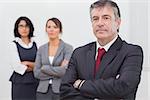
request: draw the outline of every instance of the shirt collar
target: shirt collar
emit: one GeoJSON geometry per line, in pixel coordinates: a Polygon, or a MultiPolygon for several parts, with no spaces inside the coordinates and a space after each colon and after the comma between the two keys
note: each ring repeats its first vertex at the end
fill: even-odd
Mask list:
{"type": "Polygon", "coordinates": [[[30,39],[30,43],[28,45],[24,43],[21,39],[22,38],[17,38],[19,37],[15,38],[15,41],[19,43],[22,47],[27,48],[31,48],[33,46],[33,42],[34,42],[32,38],[30,39]]]}
{"type": "Polygon", "coordinates": [[[100,46],[100,48],[104,48],[106,52],[107,52],[111,45],[117,40],[118,36],[117,34],[116,37],[111,41],[104,46],[101,46],[98,42],[97,40],[96,43],[97,46],[96,49],[97,51],[100,46]]]}

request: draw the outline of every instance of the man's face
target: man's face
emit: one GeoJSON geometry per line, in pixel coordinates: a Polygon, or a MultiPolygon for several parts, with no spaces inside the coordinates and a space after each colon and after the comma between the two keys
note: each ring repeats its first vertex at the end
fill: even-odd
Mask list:
{"type": "Polygon", "coordinates": [[[108,6],[103,6],[105,7],[98,8],[94,8],[91,12],[91,16],[93,31],[97,39],[102,42],[105,41],[107,43],[111,41],[116,35],[117,33],[117,29],[119,28],[121,20],[119,18],[115,18],[114,12],[112,7],[108,6]]]}

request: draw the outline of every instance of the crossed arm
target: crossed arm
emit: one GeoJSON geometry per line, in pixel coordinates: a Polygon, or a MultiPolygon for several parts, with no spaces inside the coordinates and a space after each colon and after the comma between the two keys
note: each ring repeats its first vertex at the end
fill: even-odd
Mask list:
{"type": "Polygon", "coordinates": [[[41,67],[41,72],[42,72],[48,75],[57,77],[61,77],[65,74],[66,70],[66,66],[67,66],[69,61],[65,59],[64,59],[61,64],[60,66],[56,66],[44,65],[41,67]]]}
{"type": "Polygon", "coordinates": [[[38,50],[36,58],[35,65],[36,67],[34,69],[34,74],[36,78],[43,80],[48,79],[52,77],[61,77],[65,74],[67,66],[68,66],[68,63],[70,59],[71,53],[72,55],[72,49],[74,48],[69,48],[71,47],[67,48],[66,49],[64,55],[64,60],[60,63],[61,64],[57,66],[53,66],[49,64],[46,64],[48,65],[42,63],[42,61],[41,54],[42,54],[40,50],[38,50]]]}
{"type": "Polygon", "coordinates": [[[142,68],[143,56],[141,48],[135,48],[135,49],[128,53],[128,54],[120,66],[121,69],[120,70],[119,76],[107,78],[108,79],[95,79],[91,80],[79,79],[79,75],[77,66],[78,66],[77,60],[75,54],[72,56],[67,70],[62,82],[61,87],[61,100],[70,100],[71,97],[76,98],[82,97],[93,98],[123,98],[128,95],[134,91],[136,91],[138,85],[140,81],[140,77],[142,68]]]}
{"type": "Polygon", "coordinates": [[[34,62],[36,62],[35,65],[36,67],[34,69],[34,74],[36,78],[43,80],[51,78],[52,76],[56,77],[60,77],[64,74],[66,69],[65,66],[67,66],[68,62],[69,61],[64,59],[61,64],[60,66],[55,66],[47,65],[43,65],[41,61],[41,57],[40,53],[37,53],[36,61],[34,62]]]}

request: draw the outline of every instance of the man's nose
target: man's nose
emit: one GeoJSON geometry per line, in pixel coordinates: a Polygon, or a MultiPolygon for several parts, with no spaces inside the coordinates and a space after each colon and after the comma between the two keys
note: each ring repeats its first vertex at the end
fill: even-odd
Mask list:
{"type": "Polygon", "coordinates": [[[104,24],[104,20],[100,18],[98,21],[98,26],[103,26],[104,24]]]}

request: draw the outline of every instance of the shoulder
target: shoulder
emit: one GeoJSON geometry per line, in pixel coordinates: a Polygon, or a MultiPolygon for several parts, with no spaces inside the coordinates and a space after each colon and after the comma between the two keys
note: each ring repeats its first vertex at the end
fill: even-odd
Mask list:
{"type": "Polygon", "coordinates": [[[128,43],[125,41],[123,41],[123,47],[130,50],[131,48],[131,50],[136,48],[141,49],[142,49],[142,47],[138,45],[130,43],[128,43]]]}
{"type": "Polygon", "coordinates": [[[41,45],[41,44],[36,37],[32,37],[31,39],[31,43],[32,41],[34,45],[35,44],[37,46],[38,50],[39,48],[41,45]]]}
{"type": "Polygon", "coordinates": [[[142,54],[143,52],[142,47],[138,45],[130,43],[128,43],[125,41],[123,41],[122,49],[123,51],[132,52],[138,52],[142,54]]]}
{"type": "Polygon", "coordinates": [[[82,50],[80,51],[89,49],[93,46],[96,45],[96,42],[92,42],[90,43],[89,43],[85,45],[79,47],[74,50],[78,50],[76,51],[80,50],[78,51],[82,50]]]}
{"type": "Polygon", "coordinates": [[[92,42],[90,43],[89,43],[85,45],[79,47],[74,50],[75,53],[81,52],[84,53],[89,50],[93,48],[93,46],[96,46],[96,42],[92,42]]]}
{"type": "Polygon", "coordinates": [[[68,49],[73,49],[73,46],[67,43],[65,43],[64,47],[68,49]]]}
{"type": "Polygon", "coordinates": [[[9,42],[9,46],[8,46],[10,50],[18,48],[17,47],[14,39],[13,41],[9,42]]]}
{"type": "Polygon", "coordinates": [[[48,42],[44,44],[39,47],[39,51],[43,51],[44,49],[48,48],[48,42]]]}
{"type": "Polygon", "coordinates": [[[65,49],[73,49],[73,46],[67,43],[62,40],[61,41],[65,49]]]}

